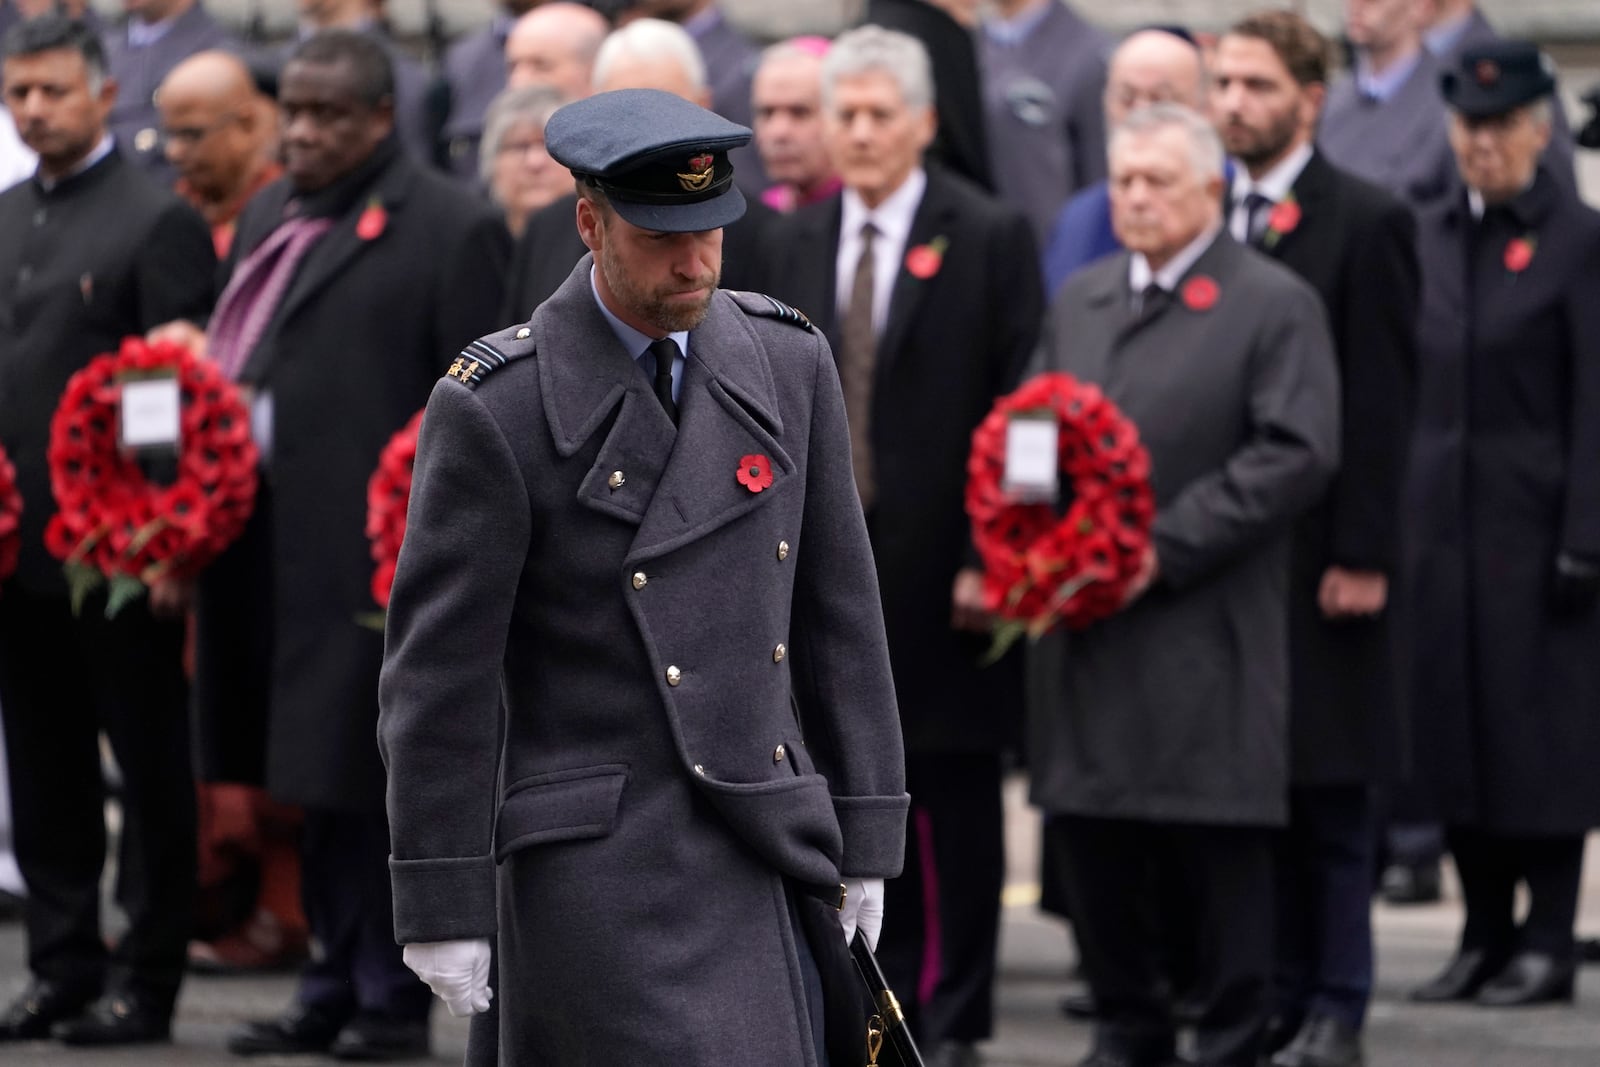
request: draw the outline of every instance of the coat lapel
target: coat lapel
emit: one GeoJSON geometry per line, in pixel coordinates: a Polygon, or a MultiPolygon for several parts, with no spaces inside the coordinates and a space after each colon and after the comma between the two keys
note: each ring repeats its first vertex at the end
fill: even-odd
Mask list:
{"type": "Polygon", "coordinates": [[[709,533],[797,487],[797,466],[777,440],[783,429],[770,367],[763,344],[731,299],[718,294],[705,321],[689,335],[689,354],[679,398],[680,417],[675,440],[628,556],[628,564],[661,555],[709,533]],[[765,456],[772,472],[772,485],[756,493],[738,480],[742,459],[748,456],[765,456]]]}
{"type": "MultiPolygon", "coordinates": [[[[948,233],[954,208],[945,194],[944,178],[934,169],[929,169],[926,190],[914,216],[892,289],[888,316],[884,330],[878,344],[876,374],[879,382],[891,368],[928,286],[928,280],[918,278],[905,268],[905,257],[914,249],[948,233]]],[[[946,248],[945,254],[964,254],[967,250],[946,248]]]]}
{"type": "Polygon", "coordinates": [[[1315,149],[1291,188],[1290,193],[1301,212],[1301,218],[1293,230],[1279,233],[1269,248],[1264,243],[1256,247],[1275,259],[1286,259],[1286,249],[1296,245],[1309,222],[1320,219],[1328,204],[1333,188],[1331,168],[1315,149]]]}

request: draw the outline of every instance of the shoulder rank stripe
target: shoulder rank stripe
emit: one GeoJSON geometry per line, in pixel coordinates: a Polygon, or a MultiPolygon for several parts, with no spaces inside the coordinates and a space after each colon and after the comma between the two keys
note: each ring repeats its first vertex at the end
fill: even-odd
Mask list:
{"type": "Polygon", "coordinates": [[[814,330],[814,326],[807,316],[797,309],[767,294],[738,291],[728,291],[738,305],[747,314],[776,319],[809,331],[814,330]]]}
{"type": "Polygon", "coordinates": [[[488,373],[510,362],[510,358],[480,338],[472,342],[451,365],[445,375],[470,387],[475,387],[480,384],[488,373]]]}

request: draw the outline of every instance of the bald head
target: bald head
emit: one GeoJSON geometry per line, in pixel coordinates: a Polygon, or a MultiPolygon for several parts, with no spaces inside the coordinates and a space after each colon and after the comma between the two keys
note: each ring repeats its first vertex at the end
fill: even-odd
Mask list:
{"type": "Polygon", "coordinates": [[[508,87],[547,86],[554,88],[566,99],[577,99],[589,95],[595,57],[609,30],[606,18],[590,6],[562,1],[540,5],[519,18],[508,35],[506,45],[508,87]]]}
{"type": "Polygon", "coordinates": [[[274,113],[269,101],[258,92],[249,68],[235,55],[219,51],[198,52],[178,64],[161,83],[155,97],[165,135],[167,158],[196,193],[208,199],[228,200],[238,193],[260,169],[275,139],[274,113]]]}
{"type": "Polygon", "coordinates": [[[1108,127],[1117,127],[1133,110],[1158,103],[1177,103],[1203,113],[1206,101],[1204,70],[1200,52],[1195,46],[1172,33],[1158,30],[1145,30],[1129,35],[1113,53],[1109,64],[1104,101],[1108,127]]]}
{"type": "Polygon", "coordinates": [[[612,33],[603,44],[594,66],[594,91],[601,92],[630,88],[653,89],[668,92],[708,109],[711,101],[704,60],[692,37],[677,24],[657,19],[639,19],[612,33]]]}

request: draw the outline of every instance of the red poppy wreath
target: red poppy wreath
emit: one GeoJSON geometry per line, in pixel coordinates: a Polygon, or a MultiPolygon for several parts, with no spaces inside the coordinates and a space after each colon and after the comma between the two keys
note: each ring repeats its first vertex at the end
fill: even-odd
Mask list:
{"type": "Polygon", "coordinates": [[[23,507],[23,501],[17,485],[15,468],[4,449],[0,445],[0,582],[6,581],[16,570],[20,549],[20,519],[23,507]]]}
{"type": "Polygon", "coordinates": [[[983,562],[985,607],[1000,618],[991,655],[997,657],[1021,636],[1037,638],[1060,624],[1077,631],[1118,611],[1148,549],[1154,503],[1149,481],[1149,459],[1133,424],[1097,388],[1060,372],[1040,375],[999,401],[973,434],[965,499],[975,544],[983,562]],[[1019,502],[1003,487],[1009,420],[1015,416],[1055,416],[1064,511],[1048,503],[1019,502]]]}
{"type": "Polygon", "coordinates": [[[173,342],[149,343],[130,336],[117,352],[99,355],[70,378],[52,420],[47,458],[57,513],[47,522],[45,548],[64,562],[76,611],[95,587],[109,582],[106,617],[113,617],[157,580],[194,577],[239,536],[254,506],[257,483],[257,448],[251,439],[248,412],[239,392],[213,365],[173,342]],[[135,453],[121,446],[118,431],[124,383],[166,375],[176,378],[179,404],[176,478],[168,485],[147,479],[135,453]]]}
{"type": "Polygon", "coordinates": [[[406,514],[411,491],[418,436],[423,414],[420,410],[389,440],[380,453],[378,466],[369,480],[366,532],[376,566],[371,582],[372,596],[379,607],[387,610],[399,554],[406,529],[406,514]]]}

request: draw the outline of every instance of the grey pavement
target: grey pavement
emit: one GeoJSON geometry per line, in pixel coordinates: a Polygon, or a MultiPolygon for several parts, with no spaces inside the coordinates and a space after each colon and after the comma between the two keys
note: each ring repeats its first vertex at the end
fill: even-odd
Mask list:
{"type": "MultiPolygon", "coordinates": [[[[1421,1007],[1405,1002],[1404,991],[1429,977],[1448,960],[1462,916],[1451,886],[1444,904],[1402,908],[1379,906],[1376,913],[1379,950],[1378,990],[1368,1030],[1367,1067],[1600,1067],[1600,966],[1580,976],[1576,1006],[1493,1011],[1471,1007],[1421,1007]]],[[[998,1033],[981,1048],[988,1067],[1066,1067],[1086,1053],[1091,1029],[1060,1016],[1059,1001],[1073,986],[1067,975],[1073,956],[1065,928],[1037,910],[1037,817],[1022,803],[1023,785],[1019,779],[1008,784],[1008,874],[1002,938],[998,1033]]],[[[241,1020],[275,1014],[288,1003],[294,985],[292,976],[238,978],[192,977],[184,986],[173,1045],[87,1053],[44,1042],[0,1047],[0,1065],[121,1065],[240,1065],[223,1047],[227,1030],[241,1020]]],[[[7,1002],[25,983],[23,938],[19,924],[0,924],[0,997],[7,1002]]],[[[465,1045],[466,1025],[435,1007],[434,1063],[459,1063],[465,1045]]],[[[1600,847],[1590,847],[1579,931],[1600,931],[1600,847]]],[[[249,1061],[265,1067],[329,1062],[316,1057],[266,1057],[249,1061]]],[[[728,1062],[739,1063],[745,1066],[733,1049],[728,1062]]]]}

